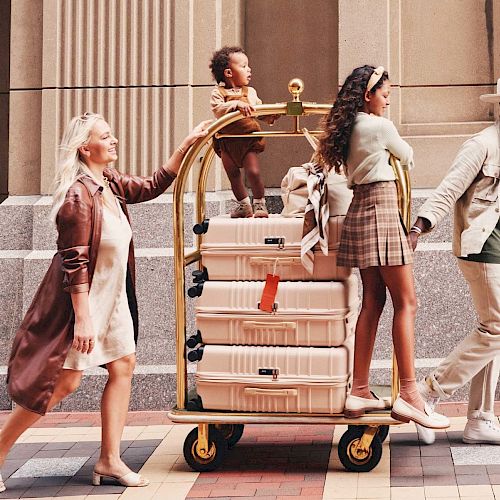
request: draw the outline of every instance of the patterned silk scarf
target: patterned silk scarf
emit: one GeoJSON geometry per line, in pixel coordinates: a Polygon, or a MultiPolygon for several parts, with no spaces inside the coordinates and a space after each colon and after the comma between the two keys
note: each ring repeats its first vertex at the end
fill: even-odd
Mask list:
{"type": "Polygon", "coordinates": [[[309,274],[313,274],[314,266],[314,248],[319,242],[320,248],[324,255],[328,255],[328,224],[329,216],[328,189],[325,172],[322,166],[315,163],[310,163],[302,165],[308,170],[307,186],[308,192],[308,198],[305,210],[303,229],[301,244],[301,260],[304,267],[309,274]]]}

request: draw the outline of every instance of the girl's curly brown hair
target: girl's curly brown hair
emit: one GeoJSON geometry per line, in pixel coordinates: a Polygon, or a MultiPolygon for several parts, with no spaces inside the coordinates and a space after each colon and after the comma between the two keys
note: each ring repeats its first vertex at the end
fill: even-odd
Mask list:
{"type": "MultiPolygon", "coordinates": [[[[375,69],[374,66],[366,65],[355,69],[346,79],[329,113],[324,119],[322,123],[323,132],[320,137],[317,153],[317,159],[330,169],[334,168],[336,173],[340,173],[340,167],[346,160],[348,155],[350,138],[357,113],[364,108],[364,97],[369,79],[375,69]]],[[[369,92],[373,93],[382,86],[384,81],[388,80],[388,74],[385,70],[383,75],[369,92]]]]}
{"type": "Polygon", "coordinates": [[[241,53],[246,54],[242,47],[236,46],[224,46],[213,54],[209,67],[212,73],[215,80],[219,83],[224,81],[224,70],[229,67],[230,56],[234,53],[241,53]]]}

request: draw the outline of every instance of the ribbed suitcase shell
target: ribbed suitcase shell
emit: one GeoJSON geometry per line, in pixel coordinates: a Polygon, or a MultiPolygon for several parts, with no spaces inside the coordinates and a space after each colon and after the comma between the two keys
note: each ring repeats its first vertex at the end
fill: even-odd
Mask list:
{"type": "Polygon", "coordinates": [[[303,266],[300,257],[303,226],[303,218],[290,218],[274,214],[267,218],[244,218],[232,219],[227,215],[212,217],[209,222],[207,232],[204,236],[201,246],[202,262],[207,269],[210,280],[265,280],[268,273],[276,272],[282,280],[304,281],[309,280],[344,280],[350,275],[351,269],[337,266],[336,259],[344,216],[329,217],[329,253],[326,257],[319,249],[315,250],[314,273],[310,275],[303,266]],[[277,242],[278,238],[282,239],[282,243],[277,242]]]}
{"type": "Polygon", "coordinates": [[[263,312],[258,307],[265,283],[246,281],[207,281],[195,306],[197,328],[201,333],[203,344],[227,344],[281,346],[340,346],[354,330],[357,318],[358,302],[358,278],[353,274],[345,282],[279,282],[275,303],[277,310],[273,313],[263,312]]]}
{"type": "Polygon", "coordinates": [[[349,349],[345,346],[333,348],[291,347],[223,346],[209,346],[205,346],[202,359],[198,363],[196,377],[197,393],[201,397],[204,409],[213,410],[258,412],[319,413],[329,414],[343,412],[350,371],[349,349]]]}

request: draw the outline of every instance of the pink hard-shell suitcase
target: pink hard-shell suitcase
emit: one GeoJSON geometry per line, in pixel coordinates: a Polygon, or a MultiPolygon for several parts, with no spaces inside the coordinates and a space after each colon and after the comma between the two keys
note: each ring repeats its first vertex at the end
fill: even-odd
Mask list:
{"type": "Polygon", "coordinates": [[[208,410],[259,412],[314,413],[330,414],[343,412],[351,370],[350,347],[343,346],[333,348],[299,347],[226,346],[206,345],[197,367],[196,379],[197,393],[201,397],[203,408],[208,410]]]}
{"type": "Polygon", "coordinates": [[[197,328],[201,335],[201,341],[205,344],[228,344],[278,346],[340,346],[355,329],[358,307],[358,278],[353,274],[345,282],[279,282],[273,314],[259,310],[259,303],[265,283],[248,281],[208,281],[204,283],[202,292],[195,306],[197,328]]]}
{"type": "Polygon", "coordinates": [[[207,268],[209,280],[265,280],[268,273],[277,273],[281,280],[309,281],[345,280],[351,273],[351,269],[337,266],[336,259],[344,216],[329,217],[329,251],[326,257],[318,247],[315,251],[314,274],[309,274],[303,266],[300,257],[303,226],[303,218],[291,218],[274,214],[266,218],[242,218],[232,219],[227,215],[212,217],[208,222],[208,226],[201,245],[202,264],[207,268]]]}

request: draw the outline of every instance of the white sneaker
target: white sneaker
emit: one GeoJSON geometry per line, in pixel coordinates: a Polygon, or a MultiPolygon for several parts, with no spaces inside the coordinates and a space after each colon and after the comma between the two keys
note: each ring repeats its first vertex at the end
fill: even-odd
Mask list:
{"type": "MultiPolygon", "coordinates": [[[[421,396],[424,401],[433,412],[435,407],[439,401],[439,397],[435,391],[429,386],[425,379],[421,379],[417,384],[417,387],[421,396]]],[[[435,430],[428,428],[416,423],[417,434],[419,439],[423,444],[430,445],[435,442],[435,430]]]]}
{"type": "Polygon", "coordinates": [[[450,423],[447,417],[431,410],[429,406],[425,404],[424,412],[419,410],[398,396],[393,405],[391,413],[392,418],[404,422],[414,421],[424,427],[438,429],[444,429],[449,427],[450,423]]]}
{"type": "Polygon", "coordinates": [[[483,418],[469,418],[465,427],[463,435],[463,442],[470,444],[487,444],[500,445],[500,427],[497,421],[483,418]]]}

